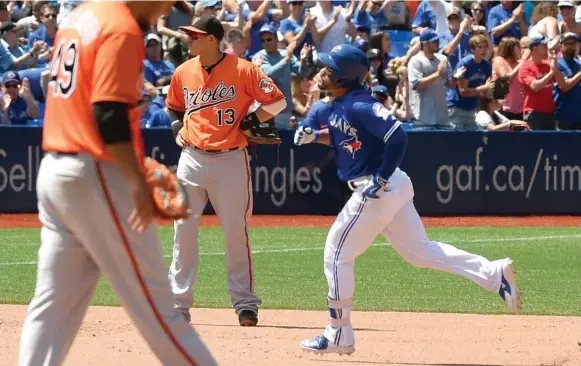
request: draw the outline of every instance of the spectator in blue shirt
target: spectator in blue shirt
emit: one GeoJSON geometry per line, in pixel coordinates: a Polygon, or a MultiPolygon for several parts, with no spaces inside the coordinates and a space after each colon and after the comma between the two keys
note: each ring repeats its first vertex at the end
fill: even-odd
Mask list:
{"type": "Polygon", "coordinates": [[[146,128],[161,127],[171,127],[171,121],[170,117],[168,113],[167,107],[162,108],[156,111],[151,115],[150,119],[146,121],[145,126],[146,128]]]}
{"type": "Polygon", "coordinates": [[[156,87],[159,78],[174,75],[175,67],[172,63],[162,58],[161,38],[156,33],[150,33],[145,37],[146,51],[146,58],[143,62],[145,83],[144,87],[150,94],[153,98],[158,95],[156,87]]]}
{"type": "Polygon", "coordinates": [[[431,1],[432,3],[435,1],[422,0],[416,11],[416,13],[411,25],[413,32],[417,34],[421,34],[424,30],[429,29],[436,30],[436,17],[432,10],[430,3],[431,1]]]}
{"type": "MultiPolygon", "coordinates": [[[[288,6],[285,1],[281,0],[275,2],[276,8],[271,8],[272,0],[263,0],[258,7],[256,1],[246,3],[247,9],[243,9],[244,20],[251,23],[250,34],[250,38],[247,43],[248,48],[244,56],[247,59],[252,59],[253,55],[262,49],[260,39],[260,29],[265,25],[271,24],[276,28],[275,24],[288,17],[289,15],[289,11],[288,6]]],[[[226,20],[235,20],[235,14],[227,14],[224,15],[226,20]]]]}
{"type": "Polygon", "coordinates": [[[26,125],[28,121],[40,118],[40,111],[36,102],[31,92],[29,82],[27,78],[22,81],[18,73],[14,71],[8,71],[3,75],[2,80],[3,91],[4,95],[1,103],[3,120],[3,124],[18,125],[26,125]]]}
{"type": "Polygon", "coordinates": [[[478,130],[475,118],[479,103],[480,96],[487,95],[492,89],[495,83],[491,80],[492,72],[492,67],[490,62],[485,58],[489,51],[489,46],[487,38],[480,33],[471,37],[469,42],[471,54],[461,59],[457,65],[457,70],[463,68],[465,69],[462,76],[458,81],[457,87],[452,89],[447,98],[448,109],[448,114],[451,123],[455,125],[455,129],[466,130],[478,130]]]}
{"type": "Polygon", "coordinates": [[[5,72],[9,70],[17,70],[34,67],[36,66],[41,52],[46,46],[42,41],[37,41],[34,43],[29,51],[25,51],[20,44],[20,28],[11,22],[5,22],[0,27],[0,33],[1,37],[0,44],[0,72],[5,72]]]}
{"type": "Polygon", "coordinates": [[[257,66],[269,77],[270,77],[279,88],[285,97],[287,102],[287,106],[285,110],[274,118],[278,129],[290,129],[289,123],[294,107],[292,96],[291,81],[291,75],[292,73],[302,76],[307,76],[311,68],[307,66],[307,58],[311,50],[310,45],[304,45],[302,50],[299,53],[300,59],[294,56],[295,52],[294,48],[299,46],[296,41],[291,42],[286,50],[278,49],[277,35],[275,29],[271,26],[266,25],[261,29],[261,33],[263,49],[254,55],[252,62],[257,66]]]}
{"type": "Polygon", "coordinates": [[[167,94],[168,94],[170,82],[171,82],[171,77],[163,77],[158,79],[157,84],[158,95],[151,102],[146,113],[151,117],[156,111],[165,107],[166,103],[165,104],[167,94]]]}
{"type": "Polygon", "coordinates": [[[37,30],[33,31],[30,35],[28,42],[28,48],[30,49],[34,43],[34,42],[39,40],[45,42],[49,47],[53,47],[54,43],[54,39],[56,35],[57,29],[57,17],[58,13],[57,6],[52,4],[45,4],[41,9],[41,19],[42,23],[37,30]]]}
{"type": "Polygon", "coordinates": [[[391,10],[394,2],[386,2],[379,0],[373,0],[368,2],[363,1],[359,3],[357,7],[353,16],[355,22],[361,24],[363,23],[370,24],[372,32],[375,32],[379,30],[387,27],[387,18],[384,11],[391,10]]]}
{"type": "MultiPolygon", "coordinates": [[[[371,32],[371,27],[369,24],[365,23],[360,24],[356,23],[355,22],[356,34],[354,38],[353,38],[351,43],[353,43],[359,40],[369,41],[370,36],[371,32]]],[[[345,43],[349,43],[351,42],[347,42],[345,43]]]]}
{"type": "Polygon", "coordinates": [[[290,0],[286,0],[290,7],[290,16],[281,21],[279,30],[282,34],[287,44],[291,44],[292,42],[296,42],[296,47],[294,53],[294,55],[298,58],[303,47],[306,44],[311,46],[314,45],[318,46],[320,43],[320,37],[317,29],[315,25],[316,18],[311,17],[310,12],[304,10],[304,1],[290,0]]]}
{"type": "Polygon", "coordinates": [[[504,36],[519,38],[528,34],[528,26],[524,20],[524,12],[523,5],[521,4],[513,10],[513,0],[502,0],[500,4],[491,9],[488,16],[487,27],[489,33],[491,34],[494,45],[498,45],[504,36]]]}
{"type": "MultiPolygon", "coordinates": [[[[31,49],[36,41],[41,41],[47,44],[48,49],[52,49],[57,31],[57,15],[58,13],[57,6],[53,4],[45,4],[41,9],[41,17],[42,25],[36,30],[30,34],[28,41],[28,48],[31,49]]],[[[38,64],[43,65],[49,63],[49,58],[40,58],[38,64]]]]}
{"type": "Polygon", "coordinates": [[[565,79],[567,85],[562,90],[556,82],[553,90],[555,98],[556,110],[556,114],[558,122],[558,126],[560,130],[581,130],[581,110],[578,105],[581,100],[581,84],[578,82],[581,81],[581,62],[577,56],[580,50],[580,43],[581,39],[574,33],[569,32],[562,35],[561,40],[563,51],[563,56],[558,58],[557,62],[559,70],[565,79]]]}

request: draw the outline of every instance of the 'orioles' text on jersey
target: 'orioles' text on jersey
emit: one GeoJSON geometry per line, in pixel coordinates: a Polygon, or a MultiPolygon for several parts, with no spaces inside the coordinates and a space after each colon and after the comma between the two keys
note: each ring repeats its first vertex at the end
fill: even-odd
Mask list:
{"type": "Polygon", "coordinates": [[[145,51],[142,31],[126,6],[119,2],[86,2],[73,11],[68,19],[59,28],[54,44],[54,49],[50,69],[50,79],[48,88],[43,135],[43,150],[72,153],[87,152],[97,159],[107,161],[111,159],[99,134],[97,124],[93,114],[92,104],[99,101],[121,102],[130,105],[130,119],[133,142],[138,158],[142,158],[144,154],[143,144],[140,127],[140,111],[136,108],[143,85],[143,77],[142,68],[145,51]]]}
{"type": "Polygon", "coordinates": [[[401,124],[384,106],[371,96],[370,91],[366,89],[355,89],[329,103],[319,101],[313,105],[302,125],[317,129],[328,128],[332,144],[335,151],[339,180],[348,181],[366,175],[374,175],[382,163],[384,152],[384,145],[401,124]]]}
{"type": "Polygon", "coordinates": [[[184,120],[184,127],[180,132],[187,143],[201,149],[208,150],[220,150],[247,146],[247,140],[238,126],[255,100],[264,105],[269,105],[285,97],[270,78],[265,75],[258,67],[233,55],[226,54],[224,58],[208,73],[201,65],[198,56],[179,66],[172,77],[166,101],[168,108],[185,113],[184,120]]]}

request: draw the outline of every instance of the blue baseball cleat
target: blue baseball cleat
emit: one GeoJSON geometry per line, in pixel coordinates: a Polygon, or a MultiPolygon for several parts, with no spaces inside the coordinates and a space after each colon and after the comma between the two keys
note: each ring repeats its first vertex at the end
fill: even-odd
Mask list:
{"type": "Polygon", "coordinates": [[[355,351],[354,345],[348,346],[340,346],[336,345],[323,336],[318,336],[311,339],[304,339],[300,344],[302,349],[307,352],[311,352],[320,354],[325,353],[336,353],[341,355],[345,354],[350,355],[355,351]]]}
{"type": "Polygon", "coordinates": [[[510,259],[507,258],[502,265],[502,280],[499,292],[500,297],[505,301],[507,305],[510,312],[517,314],[519,314],[521,309],[521,304],[520,291],[517,284],[516,275],[516,271],[514,268],[514,262],[510,259]]]}

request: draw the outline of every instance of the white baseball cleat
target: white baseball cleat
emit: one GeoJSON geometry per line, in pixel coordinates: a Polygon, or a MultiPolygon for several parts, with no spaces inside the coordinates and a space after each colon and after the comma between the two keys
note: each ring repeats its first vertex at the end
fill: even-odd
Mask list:
{"type": "Polygon", "coordinates": [[[306,352],[311,352],[319,354],[326,353],[334,353],[342,355],[344,354],[351,355],[355,350],[354,345],[348,346],[342,346],[336,345],[328,340],[323,336],[318,336],[311,339],[304,339],[300,344],[301,348],[306,352]]]}
{"type": "Polygon", "coordinates": [[[519,288],[517,284],[516,273],[513,260],[506,258],[501,265],[502,271],[502,278],[499,293],[500,296],[506,303],[510,312],[517,314],[519,314],[521,309],[521,303],[520,292],[519,288]]]}

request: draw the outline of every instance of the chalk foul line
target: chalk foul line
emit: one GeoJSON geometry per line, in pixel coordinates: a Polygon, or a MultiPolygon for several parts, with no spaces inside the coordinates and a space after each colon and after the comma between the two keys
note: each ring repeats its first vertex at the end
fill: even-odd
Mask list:
{"type": "MultiPolygon", "coordinates": [[[[441,242],[449,242],[453,245],[457,243],[476,243],[499,242],[539,241],[544,240],[581,238],[581,235],[554,235],[552,236],[539,236],[525,237],[503,238],[480,239],[462,240],[437,240],[441,242]]],[[[323,251],[324,247],[318,247],[294,248],[269,249],[267,248],[261,249],[253,249],[251,254],[265,254],[288,253],[314,251],[323,251]]],[[[0,262],[0,266],[12,266],[37,265],[37,261],[16,261],[12,262],[0,262]]],[[[223,252],[199,252],[200,256],[222,256],[226,254],[223,252]]],[[[372,247],[387,247],[391,245],[386,242],[373,244],[372,247]]],[[[172,256],[164,256],[164,258],[172,258],[172,256]]]]}

